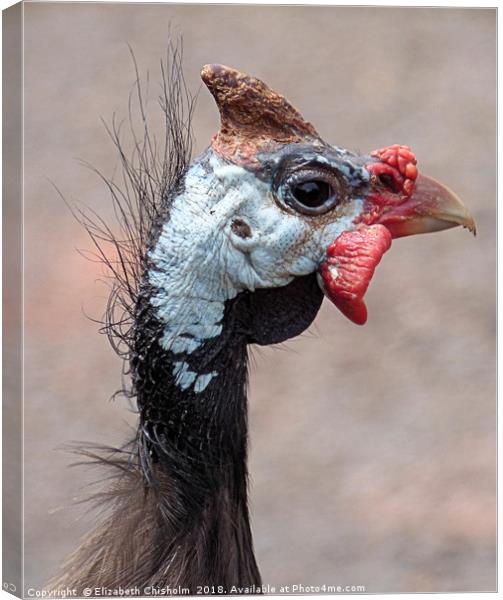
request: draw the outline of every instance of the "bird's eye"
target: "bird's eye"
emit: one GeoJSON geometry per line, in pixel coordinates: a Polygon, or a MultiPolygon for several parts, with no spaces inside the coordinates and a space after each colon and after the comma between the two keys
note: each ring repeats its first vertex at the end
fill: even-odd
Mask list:
{"type": "Polygon", "coordinates": [[[329,174],[321,173],[307,173],[303,174],[296,174],[287,182],[285,187],[283,197],[286,203],[299,212],[310,215],[317,215],[325,213],[335,206],[339,200],[339,185],[337,179],[329,174]]]}

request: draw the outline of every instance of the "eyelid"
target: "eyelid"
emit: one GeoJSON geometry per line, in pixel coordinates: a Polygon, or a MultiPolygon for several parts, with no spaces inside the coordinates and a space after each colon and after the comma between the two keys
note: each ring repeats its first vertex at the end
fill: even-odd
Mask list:
{"type": "Polygon", "coordinates": [[[307,168],[301,168],[292,173],[286,180],[287,181],[306,179],[314,179],[319,178],[328,180],[336,183],[338,189],[341,187],[340,176],[339,178],[333,169],[329,169],[325,166],[314,165],[314,168],[311,162],[307,168]]]}

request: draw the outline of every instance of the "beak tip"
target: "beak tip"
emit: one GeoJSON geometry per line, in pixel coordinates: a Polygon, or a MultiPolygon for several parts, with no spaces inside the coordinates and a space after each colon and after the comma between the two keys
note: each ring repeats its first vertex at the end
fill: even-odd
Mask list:
{"type": "Polygon", "coordinates": [[[477,234],[477,226],[475,221],[471,215],[467,210],[466,212],[466,216],[460,223],[464,229],[468,230],[468,232],[472,233],[475,238],[477,234]]]}

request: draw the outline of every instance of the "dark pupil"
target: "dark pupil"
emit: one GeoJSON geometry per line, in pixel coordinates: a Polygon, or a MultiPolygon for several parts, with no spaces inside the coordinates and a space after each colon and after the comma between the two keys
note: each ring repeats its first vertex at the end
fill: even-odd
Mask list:
{"type": "Polygon", "coordinates": [[[297,184],[293,189],[292,192],[297,201],[308,207],[318,207],[324,204],[332,195],[332,188],[328,182],[312,180],[297,184]]]}

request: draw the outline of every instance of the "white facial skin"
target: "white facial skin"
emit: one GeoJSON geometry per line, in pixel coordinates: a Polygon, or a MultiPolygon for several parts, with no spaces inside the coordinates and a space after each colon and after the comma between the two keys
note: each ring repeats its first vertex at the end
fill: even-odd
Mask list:
{"type": "MultiPolygon", "coordinates": [[[[149,282],[160,291],[150,299],[165,327],[161,345],[176,354],[191,353],[206,341],[221,334],[225,302],[243,291],[284,286],[297,277],[313,273],[324,256],[327,246],[344,231],[354,229],[353,219],[362,211],[362,199],[353,199],[345,204],[344,213],[327,218],[311,217],[286,210],[274,199],[270,186],[242,167],[230,165],[213,154],[210,159],[210,173],[197,161],[190,167],[185,180],[185,189],[172,203],[169,221],[164,225],[156,246],[150,256],[155,266],[149,273],[149,282]],[[246,238],[235,232],[232,225],[236,219],[246,224],[246,238]]],[[[217,373],[194,373],[181,356],[173,370],[178,385],[183,389],[193,388],[195,392],[202,392],[217,373]]]]}

